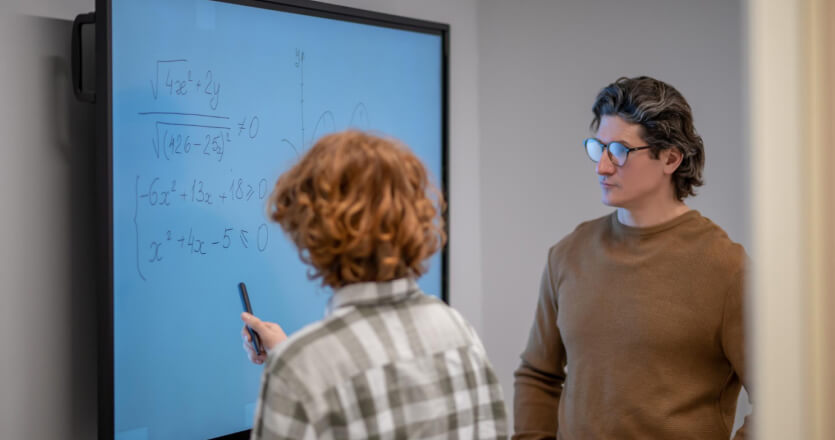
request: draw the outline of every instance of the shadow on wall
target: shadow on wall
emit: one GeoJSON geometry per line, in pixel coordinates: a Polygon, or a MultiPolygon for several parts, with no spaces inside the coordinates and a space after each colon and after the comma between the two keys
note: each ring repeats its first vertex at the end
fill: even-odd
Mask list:
{"type": "MultiPolygon", "coordinates": [[[[50,199],[60,201],[59,205],[27,211],[26,216],[55,212],[48,234],[68,240],[53,248],[64,255],[53,255],[47,261],[56,262],[42,268],[45,277],[51,272],[68,275],[63,279],[66,284],[51,292],[39,292],[63,307],[50,308],[43,317],[65,325],[64,329],[54,325],[50,330],[55,339],[43,344],[33,341],[29,342],[34,350],[60,349],[56,352],[70,353],[67,359],[46,355],[52,362],[41,374],[53,372],[62,378],[65,391],[52,396],[27,392],[24,399],[24,430],[29,438],[43,438],[40,434],[59,432],[63,438],[92,439],[97,437],[97,311],[95,270],[106,270],[96,267],[97,218],[95,200],[97,192],[105,188],[95,188],[95,106],[77,101],[72,90],[70,47],[72,22],[65,20],[24,16],[21,21],[26,34],[37,42],[34,64],[38,72],[23,72],[35,76],[38,80],[25,83],[38,87],[40,91],[28,95],[43,102],[33,102],[32,106],[42,121],[41,145],[20,146],[43,149],[38,158],[46,157],[50,163],[60,163],[65,173],[44,177],[48,188],[39,188],[34,196],[38,197],[46,191],[56,191],[59,195],[50,199]],[[43,407],[64,412],[56,415],[59,425],[65,420],[65,426],[48,426],[52,414],[42,412],[43,407]],[[48,401],[57,396],[67,396],[67,401],[52,403],[48,401]]],[[[25,390],[43,389],[40,374],[22,372],[26,379],[25,390]]],[[[93,53],[93,27],[85,30],[85,52],[93,53]]],[[[84,65],[88,72],[93,73],[94,60],[84,65]]],[[[44,245],[34,252],[43,253],[44,245]]],[[[29,320],[34,317],[30,314],[22,319],[29,320]]],[[[27,49],[33,43],[25,42],[27,49]]]]}

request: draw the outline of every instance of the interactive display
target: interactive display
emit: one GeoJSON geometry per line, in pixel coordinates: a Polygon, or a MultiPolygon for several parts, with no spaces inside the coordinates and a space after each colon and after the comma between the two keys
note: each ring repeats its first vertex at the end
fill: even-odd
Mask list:
{"type": "MultiPolygon", "coordinates": [[[[444,160],[444,32],[375,22],[373,13],[364,19],[261,2],[261,7],[206,0],[111,0],[110,5],[112,141],[112,210],[113,434],[116,439],[199,439],[216,437],[251,429],[262,367],[251,363],[242,351],[239,284],[245,281],[254,314],[264,319],[280,323],[289,335],[323,316],[330,291],[311,280],[293,245],[266,216],[266,202],[277,178],[324,134],[349,128],[368,130],[402,140],[426,163],[437,186],[442,187],[444,160]]],[[[418,281],[425,292],[441,297],[444,290],[441,253],[432,258],[429,272],[418,281]]]]}

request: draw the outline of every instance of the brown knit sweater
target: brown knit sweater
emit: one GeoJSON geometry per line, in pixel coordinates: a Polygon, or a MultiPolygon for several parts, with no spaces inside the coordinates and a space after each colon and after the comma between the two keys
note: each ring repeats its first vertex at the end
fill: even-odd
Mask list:
{"type": "MultiPolygon", "coordinates": [[[[746,382],[743,310],[743,273],[746,257],[743,248],[729,239],[724,231],[697,211],[692,210],[668,222],[647,229],[623,226],[614,214],[579,225],[576,230],[550,249],[541,285],[535,319],[520,366],[515,373],[515,404],[515,439],[608,440],[648,439],[701,440],[730,439],[739,389],[746,382]]],[[[745,440],[747,423],[735,436],[745,440]]]]}

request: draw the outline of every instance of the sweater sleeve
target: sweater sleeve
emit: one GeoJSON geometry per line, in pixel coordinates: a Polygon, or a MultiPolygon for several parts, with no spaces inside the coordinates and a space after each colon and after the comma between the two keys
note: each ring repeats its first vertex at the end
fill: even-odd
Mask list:
{"type": "MultiPolygon", "coordinates": [[[[745,294],[744,271],[736,275],[727,295],[724,310],[721,340],[724,352],[731,365],[750,397],[752,393],[750,386],[750,378],[747,374],[745,346],[745,294]]],[[[750,430],[753,423],[750,414],[734,436],[734,440],[743,440],[752,438],[750,430]]]]}
{"type": "Polygon", "coordinates": [[[526,348],[521,355],[521,364],[515,372],[514,421],[514,439],[520,440],[537,439],[555,439],[558,428],[558,410],[566,374],[566,355],[557,323],[557,305],[556,294],[550,271],[551,264],[547,264],[541,279],[540,292],[534,322],[530,332],[526,348]]]}

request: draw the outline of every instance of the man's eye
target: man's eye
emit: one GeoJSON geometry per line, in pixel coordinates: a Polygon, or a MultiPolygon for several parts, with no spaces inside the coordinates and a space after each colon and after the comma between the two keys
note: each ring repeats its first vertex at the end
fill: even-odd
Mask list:
{"type": "Polygon", "coordinates": [[[611,143],[609,147],[613,154],[621,154],[627,151],[627,148],[623,145],[619,143],[611,143]]]}

